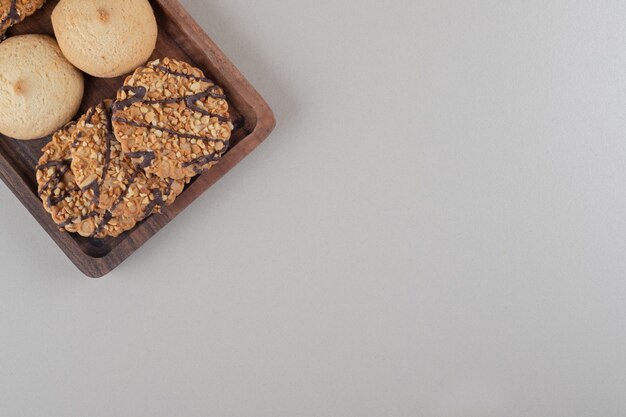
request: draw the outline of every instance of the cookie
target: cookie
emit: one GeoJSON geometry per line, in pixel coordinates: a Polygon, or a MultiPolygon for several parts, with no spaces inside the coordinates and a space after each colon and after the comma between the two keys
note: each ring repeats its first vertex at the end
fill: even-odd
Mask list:
{"type": "Polygon", "coordinates": [[[101,221],[105,211],[98,210],[93,202],[93,195],[89,193],[83,193],[76,185],[74,176],[70,168],[71,162],[71,155],[70,148],[72,141],[71,136],[75,129],[75,124],[71,123],[53,134],[52,139],[42,150],[43,154],[36,169],[36,177],[38,185],[38,193],[43,202],[44,209],[51,214],[53,220],[62,229],[88,237],[93,235],[101,221]]]}
{"type": "Polygon", "coordinates": [[[5,33],[10,27],[21,22],[26,18],[35,13],[38,9],[42,7],[46,0],[0,0],[0,40],[2,40],[5,33]]]}
{"type": "Polygon", "coordinates": [[[158,32],[155,16],[148,0],[61,0],[54,9],[51,17],[55,35],[64,54],[76,67],[93,76],[104,78],[116,77],[130,72],[147,61],[155,48],[158,32]]]}
{"type": "Polygon", "coordinates": [[[26,140],[40,138],[48,135],[71,120],[79,108],[84,90],[83,75],[64,58],[55,40],[46,35],[24,35],[11,37],[0,44],[0,133],[16,139],[26,140]]]}
{"type": "Polygon", "coordinates": [[[126,155],[142,165],[146,171],[164,178],[189,179],[214,165],[228,148],[233,126],[229,117],[229,107],[222,89],[203,75],[202,71],[186,63],[166,58],[162,61],[157,60],[137,69],[134,74],[126,78],[124,86],[117,92],[117,100],[113,106],[113,125],[115,133],[126,155]]]}
{"type": "MultiPolygon", "coordinates": [[[[78,147],[94,139],[94,134],[103,132],[103,122],[97,121],[93,115],[89,119],[95,123],[87,122],[87,117],[83,116],[78,123],[69,124],[55,133],[50,141],[42,150],[43,154],[39,162],[36,175],[39,194],[45,208],[62,230],[77,233],[82,236],[95,238],[114,237],[133,228],[137,222],[158,211],[182,191],[182,186],[174,182],[165,182],[157,177],[148,177],[138,168],[133,168],[129,164],[121,165],[129,169],[123,171],[123,177],[112,184],[108,183],[103,175],[98,179],[98,187],[87,187],[82,190],[71,168],[73,164],[72,154],[77,151],[72,147],[77,143],[78,133],[83,132],[78,147]],[[114,194],[116,198],[105,205],[102,201],[102,195],[114,194]]],[[[110,174],[111,170],[104,170],[103,158],[93,158],[94,172],[106,172],[110,174]]],[[[106,121],[106,116],[101,114],[104,104],[91,109],[90,113],[106,121]]],[[[113,143],[111,149],[117,149],[116,154],[121,155],[119,144],[113,143]]],[[[115,161],[116,155],[111,151],[114,156],[110,159],[115,161]]],[[[108,153],[103,146],[103,153],[108,153]]]]}
{"type": "Polygon", "coordinates": [[[161,206],[171,204],[184,188],[184,181],[176,180],[165,180],[153,175],[146,174],[123,155],[120,143],[116,139],[113,133],[110,116],[112,100],[107,100],[91,108],[78,121],[72,134],[71,157],[71,169],[75,177],[76,184],[83,192],[92,191],[95,203],[99,209],[110,210],[126,191],[128,179],[137,171],[132,187],[124,197],[124,203],[134,202],[132,206],[136,211],[136,217],[140,219],[146,216],[148,212],[159,212],[161,206]]]}

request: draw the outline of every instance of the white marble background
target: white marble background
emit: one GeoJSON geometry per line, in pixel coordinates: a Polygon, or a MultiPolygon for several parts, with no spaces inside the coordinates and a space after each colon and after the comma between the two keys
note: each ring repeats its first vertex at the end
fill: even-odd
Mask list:
{"type": "Polygon", "coordinates": [[[279,125],[268,141],[105,280],[84,279],[4,185],[0,185],[0,416],[256,417],[449,417],[622,416],[626,413],[626,65],[626,2],[614,0],[394,0],[387,2],[364,0],[181,0],[275,109],[279,125]]]}

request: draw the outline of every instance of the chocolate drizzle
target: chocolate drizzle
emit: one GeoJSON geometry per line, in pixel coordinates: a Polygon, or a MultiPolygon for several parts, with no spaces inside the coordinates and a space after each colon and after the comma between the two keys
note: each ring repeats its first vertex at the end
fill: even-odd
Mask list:
{"type": "Polygon", "coordinates": [[[138,102],[140,102],[146,97],[147,91],[145,87],[139,86],[134,87],[128,86],[124,86],[119,90],[126,93],[128,97],[123,100],[119,100],[114,103],[112,107],[112,112],[115,113],[116,111],[125,109],[129,107],[138,102]],[[132,93],[134,96],[128,96],[128,93],[132,93]]]}
{"type": "Polygon", "coordinates": [[[165,203],[163,196],[163,194],[159,189],[155,189],[151,191],[153,198],[153,199],[144,210],[144,219],[148,217],[148,216],[152,214],[157,205],[163,206],[165,203]]]}
{"type": "Polygon", "coordinates": [[[106,102],[103,106],[104,115],[106,119],[105,149],[105,157],[102,177],[101,184],[103,184],[106,178],[111,160],[111,153],[112,141],[116,140],[113,132],[111,116],[106,102]]]}
{"type": "Polygon", "coordinates": [[[68,226],[73,223],[77,220],[81,221],[81,222],[93,217],[96,217],[100,214],[96,211],[87,214],[83,216],[70,218],[63,222],[58,225],[60,228],[64,229],[68,226]]]}
{"type": "Polygon", "coordinates": [[[175,136],[183,138],[194,139],[207,142],[220,142],[224,144],[228,144],[229,140],[220,139],[216,138],[208,138],[197,135],[186,133],[179,132],[168,128],[155,126],[151,124],[138,122],[133,121],[118,117],[113,117],[112,120],[120,123],[125,124],[136,127],[163,131],[175,136]]]}
{"type": "Polygon", "coordinates": [[[209,112],[195,104],[198,101],[208,97],[219,99],[225,99],[224,95],[215,94],[210,91],[218,87],[213,84],[208,90],[192,95],[156,100],[152,100],[146,99],[147,93],[147,89],[142,86],[123,86],[121,90],[127,94],[132,93],[133,95],[126,98],[126,99],[115,102],[113,106],[113,112],[126,109],[136,103],[140,102],[145,105],[164,104],[177,103],[184,101],[187,107],[191,110],[210,117],[215,117],[221,122],[229,122],[231,119],[218,114],[209,112]]]}
{"type": "MultiPolygon", "coordinates": [[[[70,147],[74,149],[77,148],[80,143],[83,136],[82,132],[77,132],[76,137],[72,143],[70,147]]],[[[85,121],[91,123],[92,118],[96,108],[94,105],[94,107],[90,107],[85,115],[85,121]]]]}
{"type": "Polygon", "coordinates": [[[37,165],[36,170],[43,170],[52,167],[58,167],[67,164],[71,163],[71,159],[63,159],[65,160],[58,161],[54,160],[38,166],[37,165]]]}
{"type": "Polygon", "coordinates": [[[199,175],[203,172],[203,169],[199,168],[209,163],[217,161],[222,157],[218,154],[214,153],[214,154],[205,155],[189,161],[182,164],[182,167],[185,168],[193,166],[194,172],[199,175]]]}
{"type": "Polygon", "coordinates": [[[155,153],[151,151],[140,151],[136,152],[132,152],[126,153],[126,156],[132,159],[142,159],[142,163],[136,164],[137,169],[144,169],[152,165],[155,158],[155,153]]]}
{"type": "Polygon", "coordinates": [[[6,39],[6,35],[4,33],[8,27],[12,26],[12,25],[20,22],[20,17],[19,12],[17,8],[17,0],[11,0],[9,10],[7,14],[0,22],[0,42],[6,39]]]}
{"type": "MultiPolygon", "coordinates": [[[[85,120],[85,124],[89,123],[90,124],[95,125],[93,118],[96,113],[97,106],[102,106],[103,111],[106,122],[105,127],[105,142],[104,161],[102,177],[100,180],[96,179],[81,188],[83,192],[90,190],[93,190],[93,204],[98,205],[100,201],[101,192],[101,188],[107,176],[111,160],[111,149],[112,141],[115,139],[113,131],[109,109],[106,101],[102,103],[90,108],[86,114],[85,120]]],[[[72,148],[77,148],[83,136],[83,133],[79,131],[76,138],[72,144],[72,148]]]]}
{"type": "Polygon", "coordinates": [[[56,206],[68,196],[72,191],[68,189],[56,196],[53,191],[57,190],[64,176],[70,169],[71,160],[63,160],[61,161],[51,161],[36,167],[36,171],[45,170],[49,168],[55,168],[55,171],[51,178],[42,186],[38,192],[40,199],[47,191],[51,191],[46,200],[48,207],[56,206]]]}
{"type": "Polygon", "coordinates": [[[92,182],[80,189],[82,192],[86,192],[90,190],[91,190],[93,194],[92,203],[96,205],[98,205],[100,200],[101,193],[100,192],[100,185],[99,185],[97,180],[92,181],[92,182]]]}
{"type": "Polygon", "coordinates": [[[104,214],[102,220],[90,237],[95,237],[103,231],[106,226],[107,225],[108,225],[111,220],[113,216],[111,211],[107,210],[104,214]]]}
{"type": "Polygon", "coordinates": [[[175,180],[171,178],[168,180],[168,184],[165,191],[165,195],[169,198],[169,197],[171,193],[172,188],[174,181],[175,180]]]}
{"type": "Polygon", "coordinates": [[[130,176],[126,190],[120,195],[111,208],[104,213],[102,220],[91,236],[94,237],[101,233],[113,218],[113,213],[117,208],[123,201],[129,191],[131,186],[135,181],[139,173],[140,172],[136,171],[130,176]]]}

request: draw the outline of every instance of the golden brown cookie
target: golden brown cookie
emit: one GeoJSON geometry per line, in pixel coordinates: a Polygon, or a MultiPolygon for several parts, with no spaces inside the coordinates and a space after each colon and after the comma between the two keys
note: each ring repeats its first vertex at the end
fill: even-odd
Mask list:
{"type": "Polygon", "coordinates": [[[170,179],[166,180],[146,173],[123,155],[120,144],[112,132],[110,115],[111,107],[111,100],[107,100],[87,110],[86,114],[79,119],[72,134],[71,157],[71,168],[80,190],[93,196],[93,202],[99,210],[106,210],[99,228],[106,233],[117,228],[128,230],[152,213],[159,213],[161,208],[172,203],[183,190],[184,181],[170,179]]]}
{"type": "Polygon", "coordinates": [[[113,129],[125,153],[148,172],[163,178],[189,179],[214,165],[227,149],[233,127],[229,115],[229,107],[222,89],[203,75],[202,71],[184,62],[166,58],[161,61],[157,60],[137,69],[134,74],[126,78],[124,86],[118,91],[117,100],[113,106],[113,129]]]}
{"type": "Polygon", "coordinates": [[[55,35],[64,54],[70,62],[85,72],[96,77],[109,78],[130,73],[137,67],[146,63],[155,48],[158,33],[157,24],[153,10],[148,0],[61,0],[56,6],[51,17],[55,35]]]}
{"type": "Polygon", "coordinates": [[[134,172],[134,168],[129,159],[122,158],[121,149],[110,128],[109,116],[111,100],[106,101],[88,109],[85,115],[80,117],[72,134],[71,157],[71,169],[78,187],[84,192],[91,191],[98,207],[106,210],[111,208],[124,190],[123,184],[130,172],[134,172]]]}
{"type": "Polygon", "coordinates": [[[93,235],[102,219],[104,212],[98,210],[93,202],[93,195],[88,192],[84,193],[77,187],[70,167],[71,161],[70,147],[72,142],[71,136],[76,124],[71,123],[53,134],[52,139],[42,150],[43,154],[39,161],[36,174],[38,185],[38,192],[46,211],[51,214],[53,220],[62,229],[88,237],[93,235]]]}
{"type": "Polygon", "coordinates": [[[24,19],[33,14],[44,4],[46,0],[0,0],[0,41],[8,28],[23,21],[24,19]]]}
{"type": "Polygon", "coordinates": [[[83,95],[84,88],[83,75],[65,59],[54,39],[45,35],[22,35],[11,37],[0,44],[0,132],[12,138],[25,140],[40,138],[51,134],[71,120],[79,108],[83,95]]]}
{"type": "Polygon", "coordinates": [[[94,134],[104,132],[103,126],[107,123],[102,111],[106,106],[102,104],[92,109],[90,117],[84,116],[78,124],[74,123],[68,125],[53,134],[52,139],[42,150],[43,154],[37,168],[37,178],[39,194],[46,209],[61,229],[86,237],[103,238],[109,236],[114,237],[134,227],[140,221],[172,201],[182,190],[181,182],[163,180],[155,176],[149,177],[140,169],[116,159],[121,153],[119,143],[115,142],[111,147],[112,160],[124,167],[122,179],[107,183],[104,173],[111,174],[111,169],[104,170],[103,155],[107,155],[106,144],[101,147],[90,145],[94,149],[101,149],[96,157],[91,160],[94,167],[88,167],[81,164],[76,165],[82,170],[91,170],[97,173],[102,172],[96,182],[97,186],[89,186],[81,189],[71,168],[73,164],[72,153],[78,151],[71,146],[76,142],[81,149],[89,146],[81,146],[87,141],[95,143],[94,134]],[[116,197],[104,204],[104,195],[116,197]],[[83,133],[77,141],[80,124],[83,133]]]}
{"type": "Polygon", "coordinates": [[[112,100],[106,100],[91,108],[78,121],[72,135],[71,158],[71,168],[79,188],[85,192],[89,190],[94,194],[94,202],[101,209],[110,210],[118,200],[126,191],[129,178],[137,171],[133,185],[123,198],[125,203],[140,197],[142,201],[137,201],[133,206],[137,211],[136,216],[139,220],[145,216],[146,208],[151,207],[149,211],[159,212],[161,206],[171,204],[184,188],[184,181],[178,180],[167,180],[145,173],[133,165],[132,161],[123,155],[121,147],[112,131],[110,114],[112,100]],[[136,190],[143,190],[135,196],[131,194],[136,190]]]}

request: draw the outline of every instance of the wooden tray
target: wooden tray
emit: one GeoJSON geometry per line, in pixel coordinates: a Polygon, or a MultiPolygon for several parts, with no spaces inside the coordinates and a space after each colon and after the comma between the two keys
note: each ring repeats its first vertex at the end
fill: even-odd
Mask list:
{"type": "MultiPolygon", "coordinates": [[[[184,60],[200,68],[226,91],[235,125],[231,147],[220,162],[209,171],[195,178],[173,205],[165,209],[162,214],[152,215],[132,230],[116,238],[96,239],[86,238],[60,231],[45,211],[38,196],[35,169],[43,146],[49,139],[24,142],[0,136],[0,177],[78,268],[89,277],[101,277],[115,268],[253,150],[268,136],[275,126],[275,119],[271,110],[263,99],[193,19],[177,0],[151,0],[159,26],[159,36],[153,58],[169,57],[184,60]]],[[[85,95],[79,113],[84,113],[86,109],[106,98],[114,98],[116,90],[121,86],[123,77],[112,79],[101,79],[85,76],[85,95]]],[[[43,33],[53,35],[50,16],[58,0],[48,0],[45,6],[33,16],[8,31],[9,35],[32,33],[43,33]]]]}

